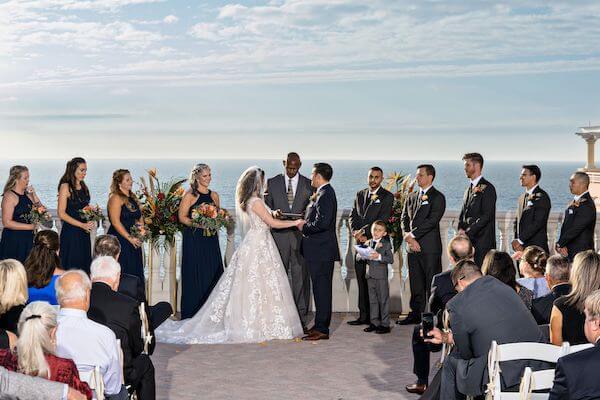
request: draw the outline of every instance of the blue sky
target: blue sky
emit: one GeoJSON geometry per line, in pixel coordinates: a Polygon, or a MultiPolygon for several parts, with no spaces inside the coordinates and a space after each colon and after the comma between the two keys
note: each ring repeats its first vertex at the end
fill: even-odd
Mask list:
{"type": "Polygon", "coordinates": [[[573,134],[580,125],[600,124],[600,25],[600,3],[593,1],[505,1],[275,0],[267,1],[53,0],[7,0],[0,3],[0,158],[67,158],[77,154],[92,158],[278,158],[290,149],[301,152],[306,158],[387,159],[459,159],[464,151],[481,151],[488,159],[584,161],[585,143],[573,134]]]}

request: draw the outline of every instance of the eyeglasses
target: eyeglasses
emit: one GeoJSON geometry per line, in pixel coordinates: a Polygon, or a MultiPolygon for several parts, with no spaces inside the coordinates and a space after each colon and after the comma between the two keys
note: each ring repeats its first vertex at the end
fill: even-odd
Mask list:
{"type": "Polygon", "coordinates": [[[455,290],[458,290],[458,286],[459,282],[465,278],[465,275],[462,275],[458,277],[454,285],[455,290]]]}

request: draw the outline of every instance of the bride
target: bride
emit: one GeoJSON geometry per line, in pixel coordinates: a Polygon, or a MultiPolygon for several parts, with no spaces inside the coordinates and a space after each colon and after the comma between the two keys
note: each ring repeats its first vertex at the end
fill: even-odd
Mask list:
{"type": "Polygon", "coordinates": [[[257,167],[250,167],[241,175],[236,188],[236,213],[243,237],[240,245],[233,255],[230,263],[202,308],[190,319],[179,321],[168,320],[155,331],[157,341],[166,343],[185,344],[214,343],[246,343],[259,342],[277,339],[290,339],[303,335],[303,330],[293,298],[287,275],[277,248],[269,228],[287,228],[300,225],[301,221],[283,221],[273,218],[263,200],[264,182],[264,171],[257,167]]]}

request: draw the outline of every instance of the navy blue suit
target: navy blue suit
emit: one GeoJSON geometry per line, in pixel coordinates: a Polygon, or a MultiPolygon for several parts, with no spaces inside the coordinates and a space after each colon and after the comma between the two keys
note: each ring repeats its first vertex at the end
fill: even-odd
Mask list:
{"type": "Polygon", "coordinates": [[[311,278],[316,311],[314,329],[325,334],[329,334],[329,327],[331,319],[332,305],[332,283],[334,263],[340,260],[339,247],[336,233],[337,203],[335,192],[329,183],[317,190],[315,201],[310,204],[306,212],[306,223],[302,229],[301,252],[307,265],[311,278]]]}
{"type": "Polygon", "coordinates": [[[600,341],[592,348],[588,349],[562,357],[558,361],[555,372],[554,384],[549,396],[549,400],[588,400],[600,398],[600,381],[598,378],[598,370],[600,370],[600,341]]]}

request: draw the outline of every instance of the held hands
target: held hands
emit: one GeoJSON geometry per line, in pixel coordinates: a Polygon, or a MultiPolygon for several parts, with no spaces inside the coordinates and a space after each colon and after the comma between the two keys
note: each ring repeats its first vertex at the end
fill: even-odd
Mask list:
{"type": "Polygon", "coordinates": [[[517,251],[512,255],[512,259],[516,261],[520,261],[522,257],[523,253],[523,251],[517,251]]]}
{"type": "Polygon", "coordinates": [[[306,220],[302,219],[301,219],[294,221],[294,226],[298,228],[298,230],[302,231],[303,228],[306,223],[306,220]]]}
{"type": "Polygon", "coordinates": [[[88,233],[91,233],[96,227],[96,223],[92,221],[88,221],[90,222],[82,223],[81,223],[79,227],[88,233]]]}
{"type": "Polygon", "coordinates": [[[380,254],[378,252],[374,251],[375,252],[370,253],[369,258],[371,260],[378,260],[380,258],[380,254]]]}
{"type": "Polygon", "coordinates": [[[142,243],[140,240],[129,235],[128,240],[136,249],[141,247],[142,243]]]}
{"type": "Polygon", "coordinates": [[[512,249],[516,252],[522,252],[524,249],[523,245],[516,239],[514,239],[511,244],[512,245],[512,249]]]}
{"type": "Polygon", "coordinates": [[[421,252],[421,247],[417,240],[409,233],[404,236],[404,239],[409,247],[413,252],[421,252]]]}
{"type": "Polygon", "coordinates": [[[568,256],[568,249],[565,247],[560,247],[557,242],[556,246],[555,244],[555,249],[557,252],[558,253],[563,256],[566,257],[568,256]]]}
{"type": "Polygon", "coordinates": [[[431,331],[426,334],[432,338],[425,338],[423,335],[423,331],[421,328],[420,333],[421,337],[423,337],[424,342],[428,343],[437,344],[452,344],[454,343],[453,339],[453,335],[451,331],[445,332],[441,331],[438,327],[434,327],[432,331],[431,331]]]}

